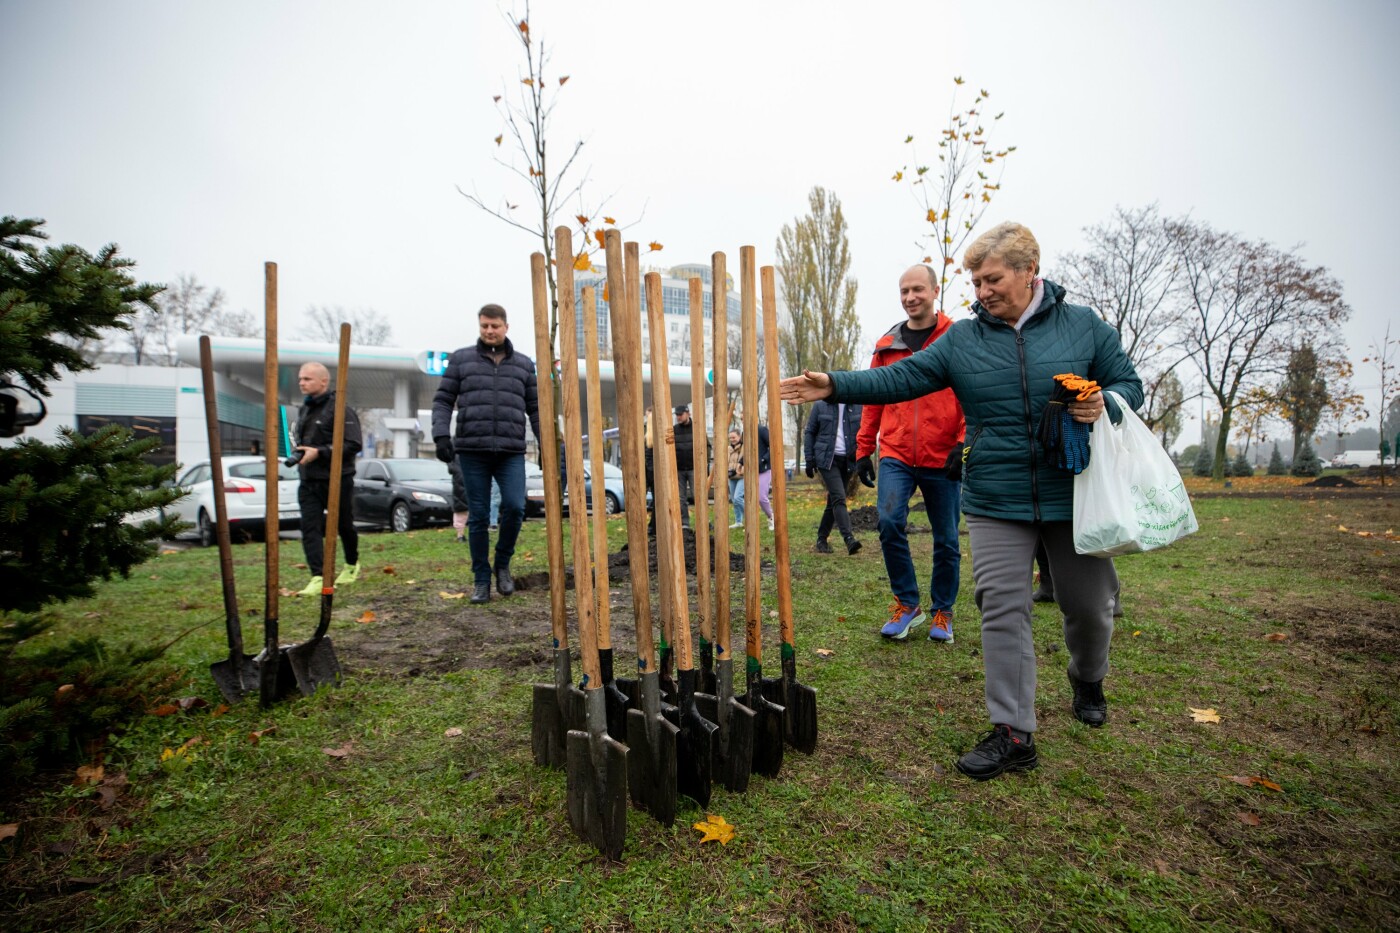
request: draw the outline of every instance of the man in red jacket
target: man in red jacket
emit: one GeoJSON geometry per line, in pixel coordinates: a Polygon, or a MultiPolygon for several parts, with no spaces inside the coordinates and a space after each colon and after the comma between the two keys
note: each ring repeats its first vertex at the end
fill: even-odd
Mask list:
{"type": "MultiPolygon", "coordinates": [[[[858,476],[868,486],[876,486],[876,469],[872,461],[878,439],[880,456],[877,493],[879,534],[894,601],[881,635],[903,641],[911,628],[929,620],[929,639],[952,643],[952,612],[959,586],[960,556],[958,529],[960,510],[961,456],[965,431],[964,414],[952,391],[946,389],[905,403],[864,406],[856,448],[858,476]],[[933,534],[933,566],[928,614],[921,610],[923,603],[905,529],[908,518],[909,501],[916,490],[921,492],[933,534]]],[[[890,365],[934,343],[953,323],[934,306],[940,289],[933,269],[926,265],[915,265],[905,272],[899,282],[901,302],[908,319],[895,326],[877,341],[871,367],[890,365]]]]}

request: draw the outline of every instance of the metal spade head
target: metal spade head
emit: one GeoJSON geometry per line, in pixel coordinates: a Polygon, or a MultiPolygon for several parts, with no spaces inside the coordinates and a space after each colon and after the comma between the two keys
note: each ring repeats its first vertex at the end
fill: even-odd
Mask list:
{"type": "Polygon", "coordinates": [[[341,667],[335,654],[331,639],[325,636],[285,648],[282,653],[294,676],[296,688],[305,696],[311,696],[320,687],[338,685],[341,679],[341,667]]]}
{"type": "Polygon", "coordinates": [[[628,784],[633,804],[651,815],[664,826],[670,826],[675,819],[677,792],[677,743],[679,730],[658,712],[649,714],[639,707],[627,711],[628,737],[628,784]]]}
{"type": "Polygon", "coordinates": [[[714,780],[731,792],[744,794],[748,787],[753,755],[754,713],[732,696],[724,700],[710,694],[696,693],[696,705],[702,716],[719,725],[712,744],[712,775],[714,780]]]}
{"type": "Polygon", "coordinates": [[[216,662],[210,666],[210,672],[226,703],[235,704],[249,694],[257,691],[260,683],[260,665],[256,657],[248,654],[241,654],[238,662],[231,658],[216,662]]]}
{"type": "Polygon", "coordinates": [[[786,741],[797,750],[806,754],[814,753],[818,730],[817,723],[816,690],[796,681],[795,660],[785,652],[782,677],[776,680],[764,678],[763,683],[764,694],[772,701],[785,707],[784,729],[786,741]]]}
{"type": "Polygon", "coordinates": [[[563,769],[567,762],[567,733],[572,729],[584,729],[583,692],[571,684],[570,659],[568,649],[555,649],[554,668],[555,684],[533,684],[532,723],[531,743],[534,762],[539,766],[563,769]]]}
{"type": "Polygon", "coordinates": [[[683,669],[679,674],[679,704],[668,710],[667,715],[678,729],[677,744],[677,792],[693,798],[702,808],[708,805],[712,789],[713,746],[718,725],[702,716],[696,706],[695,691],[696,671],[683,669]]]}
{"type": "Polygon", "coordinates": [[[628,799],[628,747],[606,734],[604,699],[599,689],[586,690],[585,713],[588,731],[572,730],[568,733],[566,774],[568,811],[571,825],[579,836],[594,845],[602,854],[612,859],[620,859],[625,840],[628,799]]]}
{"type": "Polygon", "coordinates": [[[740,701],[754,713],[754,725],[752,771],[768,777],[775,777],[781,770],[784,745],[784,707],[770,700],[765,694],[760,678],[751,677],[748,691],[740,701]]]}

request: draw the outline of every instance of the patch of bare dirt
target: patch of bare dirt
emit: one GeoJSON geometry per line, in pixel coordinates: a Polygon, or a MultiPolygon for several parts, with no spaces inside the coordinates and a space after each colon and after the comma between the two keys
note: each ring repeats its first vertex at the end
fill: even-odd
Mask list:
{"type": "MultiPolygon", "coordinates": [[[[491,602],[474,606],[466,597],[445,599],[440,592],[461,592],[461,581],[421,580],[417,588],[383,596],[365,607],[374,612],[374,621],[335,635],[335,650],[347,673],[373,673],[409,677],[468,669],[546,667],[552,663],[550,580],[549,572],[537,572],[515,577],[516,593],[504,598],[493,590],[491,602]]],[[[609,632],[622,669],[628,669],[636,649],[629,555],[625,548],[609,556],[609,632]]],[[[695,534],[686,528],[685,540],[691,599],[695,599],[695,534]]],[[[730,552],[733,590],[742,594],[744,556],[730,552]]],[[[653,611],[658,604],[655,589],[657,552],[653,538],[648,549],[653,611]]],[[[566,567],[564,587],[573,590],[572,567],[566,567]]],[[[576,631],[571,604],[569,611],[569,633],[576,631]]],[[[766,560],[760,565],[766,576],[775,570],[766,560]]]]}

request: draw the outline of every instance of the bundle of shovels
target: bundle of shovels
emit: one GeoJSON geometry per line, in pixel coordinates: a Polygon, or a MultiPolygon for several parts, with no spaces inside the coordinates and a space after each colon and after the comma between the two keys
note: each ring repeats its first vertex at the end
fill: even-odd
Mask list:
{"type": "Polygon", "coordinates": [[[327,633],[333,609],[336,546],[342,473],[345,404],[351,325],[341,324],[338,361],[331,470],[319,622],[311,639],[294,645],[279,644],[279,487],[282,467],[295,465],[294,457],[283,463],[278,451],[283,427],[278,396],[277,265],[270,262],[265,264],[265,413],[263,446],[266,459],[264,649],[256,656],[245,654],[236,592],[225,493],[211,346],[207,335],[200,338],[201,369],[212,478],[229,658],[211,665],[211,675],[227,703],[234,704],[256,689],[264,707],[295,692],[308,696],[320,687],[338,684],[342,671],[327,633]]]}
{"type": "MultiPolygon", "coordinates": [[[[566,769],[569,819],[576,832],[610,858],[621,857],[628,800],[666,826],[674,822],[679,794],[707,807],[714,781],[734,792],[747,790],[751,770],[770,777],[780,773],[785,742],[806,753],[814,749],[817,735],[815,691],[796,680],[786,513],[781,480],[774,491],[775,543],[783,676],[763,678],[759,510],[748,509],[746,532],[746,677],[744,694],[735,696],[730,618],[728,503],[723,475],[714,485],[714,584],[711,588],[710,476],[703,405],[705,385],[703,285],[699,278],[689,280],[694,435],[696,598],[700,632],[700,668],[692,657],[690,600],[672,428],[659,422],[672,411],[661,279],[655,272],[646,276],[652,402],[659,419],[653,433],[654,497],[661,652],[658,659],[653,633],[644,472],[645,443],[641,281],[638,244],[623,244],[617,230],[606,231],[604,243],[628,541],[627,547],[637,648],[637,677],[613,678],[605,514],[601,508],[602,426],[595,291],[581,289],[588,405],[585,413],[579,399],[577,320],[570,231],[556,229],[560,362],[558,377],[570,517],[576,626],[583,679],[573,683],[568,633],[558,433],[552,383],[540,387],[554,671],[553,683],[534,687],[532,747],[536,764],[566,769]],[[587,435],[598,498],[589,541],[583,448],[587,435]]],[[[742,338],[745,461],[758,465],[757,314],[753,247],[741,249],[742,338]]],[[[725,255],[713,254],[712,354],[714,448],[722,457],[732,413],[728,406],[728,334],[725,255]]],[[[763,270],[769,421],[779,426],[776,305],[771,267],[763,270]]],[[[545,257],[531,257],[538,360],[552,359],[545,257]]],[[[773,428],[772,462],[783,464],[782,429],[773,428]]]]}

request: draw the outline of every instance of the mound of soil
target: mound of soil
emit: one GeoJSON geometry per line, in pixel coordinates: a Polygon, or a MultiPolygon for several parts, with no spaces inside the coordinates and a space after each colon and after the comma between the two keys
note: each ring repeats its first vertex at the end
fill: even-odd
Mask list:
{"type": "Polygon", "coordinates": [[[1343,476],[1337,475],[1331,475],[1329,476],[1322,476],[1308,483],[1302,484],[1303,486],[1312,487],[1334,487],[1355,488],[1359,485],[1343,476]]]}
{"type": "MultiPolygon", "coordinates": [[[[849,511],[853,531],[878,531],[878,510],[876,506],[868,505],[849,511]]],[[[911,520],[907,521],[905,530],[906,534],[931,534],[931,529],[926,523],[912,520],[916,514],[923,514],[921,501],[917,506],[911,506],[910,515],[911,520]]]]}

